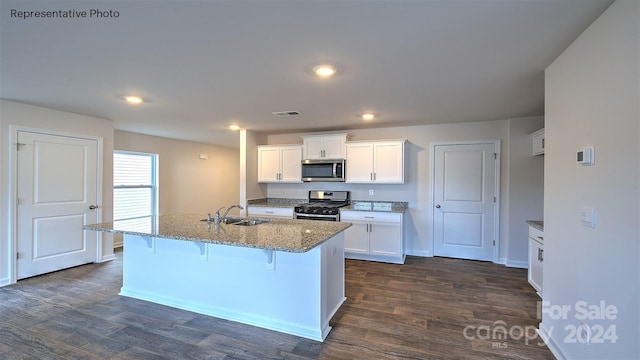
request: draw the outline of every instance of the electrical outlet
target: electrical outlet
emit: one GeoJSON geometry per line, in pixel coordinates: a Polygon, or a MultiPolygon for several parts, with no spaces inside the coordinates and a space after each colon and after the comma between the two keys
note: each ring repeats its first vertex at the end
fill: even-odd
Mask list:
{"type": "Polygon", "coordinates": [[[583,322],[582,321],[578,327],[577,327],[576,331],[576,335],[579,342],[585,344],[589,345],[591,341],[592,333],[590,327],[588,326],[583,322]]]}
{"type": "Polygon", "coordinates": [[[374,196],[374,190],[373,189],[369,189],[369,196],[374,196]]]}

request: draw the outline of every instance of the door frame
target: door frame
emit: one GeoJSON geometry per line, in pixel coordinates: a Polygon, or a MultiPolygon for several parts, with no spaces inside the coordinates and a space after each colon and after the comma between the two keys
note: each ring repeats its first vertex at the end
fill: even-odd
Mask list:
{"type": "Polygon", "coordinates": [[[494,153],[496,154],[495,175],[495,187],[496,201],[494,205],[494,235],[496,243],[493,249],[493,263],[499,263],[499,257],[501,244],[500,237],[500,218],[501,186],[500,182],[501,166],[501,140],[479,140],[477,141],[453,141],[431,142],[430,147],[431,154],[430,158],[431,162],[430,193],[431,199],[430,203],[431,227],[431,239],[429,249],[431,256],[435,256],[435,218],[434,209],[436,204],[435,193],[435,150],[437,146],[457,145],[494,144],[494,153]]]}
{"type": "MultiPolygon", "coordinates": [[[[9,159],[10,166],[9,173],[9,179],[10,209],[8,213],[9,234],[9,250],[7,256],[9,272],[9,284],[17,283],[17,265],[16,256],[18,248],[17,229],[18,168],[17,155],[18,132],[28,132],[47,135],[70,137],[97,141],[97,160],[96,164],[97,170],[97,187],[96,191],[98,208],[96,213],[98,222],[102,222],[103,218],[102,207],[103,201],[103,137],[52,130],[9,125],[9,140],[10,144],[9,159]]],[[[98,232],[97,237],[96,263],[102,262],[102,250],[103,236],[101,232],[98,232]]]]}

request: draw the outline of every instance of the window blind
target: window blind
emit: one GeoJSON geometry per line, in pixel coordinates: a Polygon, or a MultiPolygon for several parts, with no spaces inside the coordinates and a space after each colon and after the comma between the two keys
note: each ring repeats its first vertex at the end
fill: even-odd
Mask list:
{"type": "Polygon", "coordinates": [[[121,220],[155,215],[156,201],[156,178],[155,174],[156,162],[156,155],[152,154],[121,152],[114,152],[114,220],[121,220]]]}

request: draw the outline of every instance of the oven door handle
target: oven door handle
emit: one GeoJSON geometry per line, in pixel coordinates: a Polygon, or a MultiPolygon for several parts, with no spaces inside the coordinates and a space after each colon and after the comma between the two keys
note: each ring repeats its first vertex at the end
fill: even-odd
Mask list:
{"type": "Polygon", "coordinates": [[[334,162],[333,165],[333,178],[336,178],[337,176],[337,164],[338,166],[337,162],[334,162]]]}
{"type": "Polygon", "coordinates": [[[336,215],[331,215],[311,214],[307,214],[299,213],[301,214],[296,213],[295,216],[296,219],[302,219],[325,218],[336,219],[337,222],[337,218],[338,219],[336,215]]]}

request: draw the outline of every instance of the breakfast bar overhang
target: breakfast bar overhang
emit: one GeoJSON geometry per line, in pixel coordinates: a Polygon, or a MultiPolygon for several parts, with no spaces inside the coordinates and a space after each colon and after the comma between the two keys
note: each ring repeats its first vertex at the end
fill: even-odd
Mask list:
{"type": "Polygon", "coordinates": [[[119,221],[85,226],[86,230],[124,233],[122,295],[295,335],[319,341],[323,341],[331,329],[329,321],[345,300],[344,283],[344,231],[351,223],[275,219],[253,226],[244,226],[224,223],[217,225],[201,220],[203,216],[180,214],[119,221]]]}

